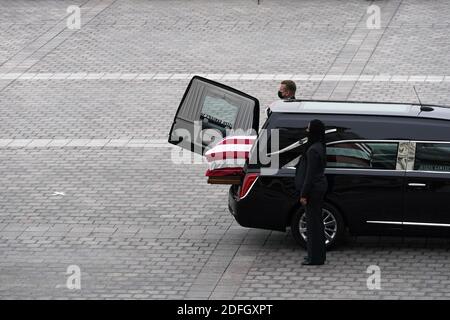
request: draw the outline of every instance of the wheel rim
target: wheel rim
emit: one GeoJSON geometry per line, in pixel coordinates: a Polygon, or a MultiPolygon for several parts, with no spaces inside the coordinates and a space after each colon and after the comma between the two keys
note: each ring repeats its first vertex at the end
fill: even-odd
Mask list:
{"type": "MultiPolygon", "coordinates": [[[[325,244],[328,245],[329,243],[333,241],[336,236],[337,232],[337,223],[336,219],[332,213],[328,210],[326,209],[322,209],[324,227],[325,239],[325,244]]],[[[300,234],[305,241],[307,241],[307,237],[306,232],[307,232],[306,223],[306,215],[304,212],[300,219],[299,228],[300,234]]]]}

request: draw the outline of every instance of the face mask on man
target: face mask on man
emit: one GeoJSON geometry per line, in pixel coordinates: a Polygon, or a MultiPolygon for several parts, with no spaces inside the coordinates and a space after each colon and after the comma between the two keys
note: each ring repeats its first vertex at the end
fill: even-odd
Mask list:
{"type": "Polygon", "coordinates": [[[281,91],[278,91],[278,96],[280,99],[284,99],[283,95],[281,91]]]}

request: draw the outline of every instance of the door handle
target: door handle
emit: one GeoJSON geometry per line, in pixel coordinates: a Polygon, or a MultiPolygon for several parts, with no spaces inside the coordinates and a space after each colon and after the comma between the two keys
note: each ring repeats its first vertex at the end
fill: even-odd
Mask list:
{"type": "Polygon", "coordinates": [[[415,187],[426,187],[426,184],[424,183],[408,183],[408,186],[415,187]]]}

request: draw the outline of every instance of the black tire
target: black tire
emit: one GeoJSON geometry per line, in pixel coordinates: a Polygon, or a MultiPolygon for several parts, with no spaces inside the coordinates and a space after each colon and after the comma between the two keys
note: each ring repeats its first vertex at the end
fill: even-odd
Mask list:
{"type": "MultiPolygon", "coordinates": [[[[343,240],[345,233],[345,224],[341,214],[339,212],[335,207],[325,202],[323,209],[324,219],[327,214],[327,223],[328,223],[326,232],[330,237],[330,234],[334,234],[331,239],[326,237],[326,246],[327,250],[334,248],[343,240]],[[333,227],[333,221],[335,221],[335,227],[333,227]],[[332,229],[335,232],[331,232],[332,229]]],[[[291,232],[296,242],[303,247],[306,248],[306,241],[304,237],[300,231],[300,223],[302,223],[302,227],[305,226],[306,220],[303,221],[305,212],[304,207],[299,207],[293,215],[291,221],[291,232]]]]}

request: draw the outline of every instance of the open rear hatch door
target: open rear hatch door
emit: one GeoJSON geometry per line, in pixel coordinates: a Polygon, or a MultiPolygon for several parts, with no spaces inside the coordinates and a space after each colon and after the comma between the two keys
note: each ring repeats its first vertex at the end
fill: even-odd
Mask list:
{"type": "MultiPolygon", "coordinates": [[[[250,148],[257,134],[259,122],[259,102],[256,98],[235,89],[211,80],[197,76],[193,76],[185,92],[174,119],[170,130],[168,142],[183,148],[202,155],[211,150],[212,152],[206,155],[208,162],[212,164],[206,174],[209,178],[208,183],[237,184],[240,179],[239,171],[242,171],[245,161],[238,160],[233,163],[229,161],[223,161],[218,164],[220,154],[224,152],[238,152],[246,150],[250,140],[250,148]],[[244,147],[241,142],[247,138],[251,139],[244,142],[244,147]],[[233,143],[237,149],[233,151],[233,143]],[[218,149],[210,150],[214,147],[218,149]]],[[[245,154],[240,153],[239,159],[245,154]]]]}

